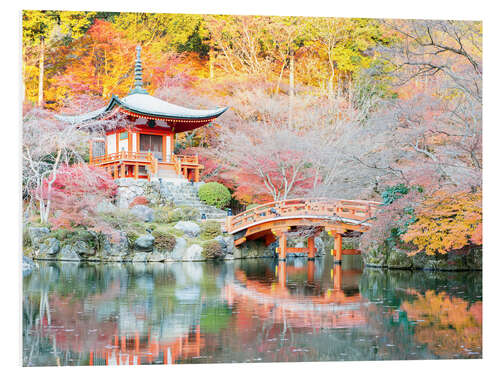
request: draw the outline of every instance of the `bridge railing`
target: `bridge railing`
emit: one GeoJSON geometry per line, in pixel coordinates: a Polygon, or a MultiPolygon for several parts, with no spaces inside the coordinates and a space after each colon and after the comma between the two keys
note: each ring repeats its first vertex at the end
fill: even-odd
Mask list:
{"type": "Polygon", "coordinates": [[[369,219],[374,216],[376,210],[380,203],[373,201],[351,200],[320,198],[314,198],[312,199],[293,199],[271,202],[258,206],[232,217],[228,217],[226,226],[226,230],[231,233],[249,226],[256,223],[278,217],[309,216],[323,216],[327,217],[336,216],[347,219],[362,221],[369,219]]]}

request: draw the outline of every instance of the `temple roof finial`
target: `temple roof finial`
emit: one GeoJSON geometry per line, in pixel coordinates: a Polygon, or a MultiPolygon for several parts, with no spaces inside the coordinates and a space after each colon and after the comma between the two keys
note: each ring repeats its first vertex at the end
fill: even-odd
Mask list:
{"type": "Polygon", "coordinates": [[[137,45],[136,49],[137,53],[134,70],[134,87],[130,92],[129,94],[134,94],[138,93],[143,94],[148,94],[148,93],[143,87],[142,74],[141,51],[141,46],[137,45]]]}

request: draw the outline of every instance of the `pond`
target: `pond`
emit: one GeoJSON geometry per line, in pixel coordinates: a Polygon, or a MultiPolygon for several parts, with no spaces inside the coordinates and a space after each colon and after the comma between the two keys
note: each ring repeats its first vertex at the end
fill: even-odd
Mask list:
{"type": "Polygon", "coordinates": [[[399,271],[363,268],[358,256],[346,256],[341,267],[334,265],[330,256],[313,261],[302,258],[289,259],[285,264],[272,259],[257,259],[215,263],[119,264],[37,263],[38,267],[23,279],[23,366],[90,365],[318,361],[482,358],[482,273],[399,271]]]}

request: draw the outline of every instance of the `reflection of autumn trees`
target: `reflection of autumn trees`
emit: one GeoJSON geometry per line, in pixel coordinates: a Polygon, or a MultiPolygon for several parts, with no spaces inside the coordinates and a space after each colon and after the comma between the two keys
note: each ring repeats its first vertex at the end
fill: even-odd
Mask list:
{"type": "Polygon", "coordinates": [[[417,299],[412,302],[404,301],[401,307],[407,312],[409,319],[420,322],[415,328],[415,339],[421,343],[425,343],[434,354],[448,356],[450,353],[462,353],[466,355],[481,356],[482,350],[482,302],[478,301],[471,304],[458,297],[451,297],[443,292],[437,293],[431,289],[422,294],[417,293],[417,299]]]}

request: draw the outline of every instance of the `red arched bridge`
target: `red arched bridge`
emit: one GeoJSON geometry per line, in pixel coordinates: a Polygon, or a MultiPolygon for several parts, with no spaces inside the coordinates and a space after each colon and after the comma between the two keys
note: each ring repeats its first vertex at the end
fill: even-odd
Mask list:
{"type": "Polygon", "coordinates": [[[324,230],[335,239],[335,248],[331,253],[335,252],[335,261],[340,263],[342,254],[359,254],[359,250],[342,249],[342,237],[354,237],[368,230],[377,208],[381,203],[373,201],[332,199],[322,198],[314,198],[310,199],[292,199],[272,202],[258,206],[237,215],[228,217],[226,224],[226,231],[235,236],[235,245],[237,246],[248,240],[263,238],[267,246],[279,238],[279,246],[277,250],[280,260],[286,260],[286,253],[301,252],[307,252],[309,260],[315,257],[316,251],[314,243],[314,237],[324,230]],[[296,232],[307,226],[312,229],[307,241],[307,248],[299,248],[287,247],[287,233],[296,232]]]}

